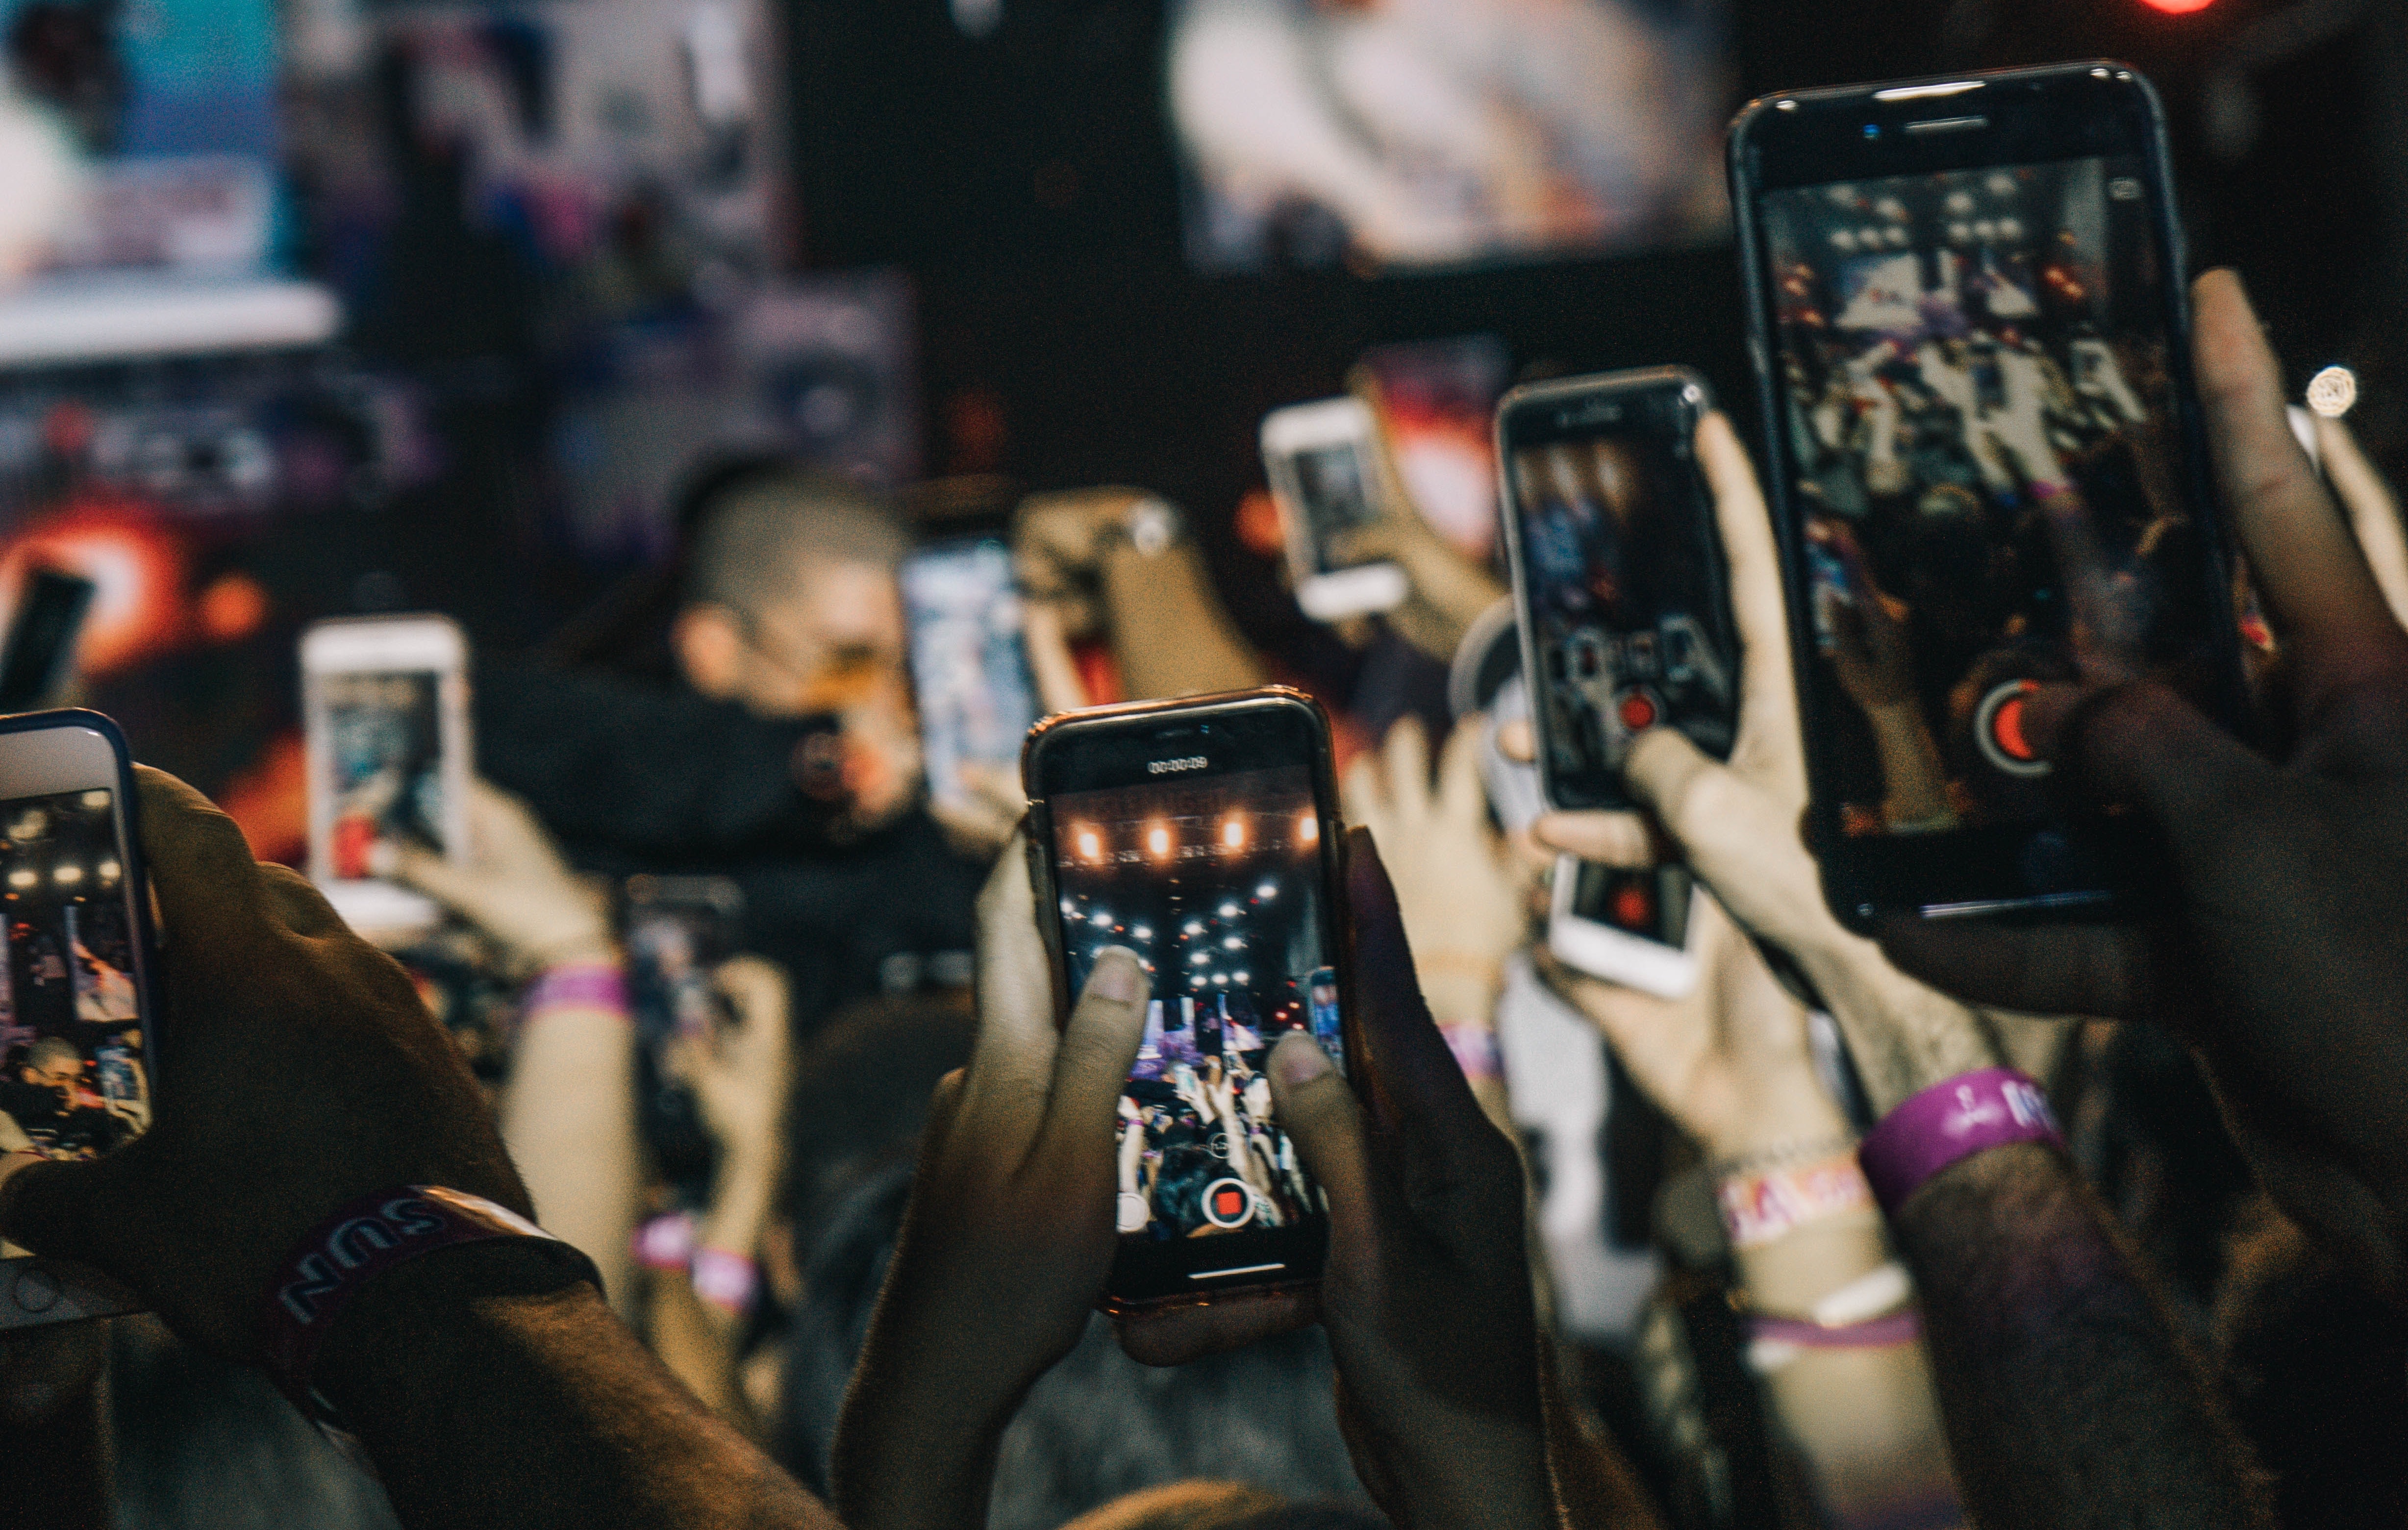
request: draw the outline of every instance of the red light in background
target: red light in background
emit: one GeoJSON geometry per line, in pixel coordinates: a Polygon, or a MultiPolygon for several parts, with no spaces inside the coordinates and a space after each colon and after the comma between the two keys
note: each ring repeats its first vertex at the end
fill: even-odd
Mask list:
{"type": "Polygon", "coordinates": [[[2206,8],[2214,0],[2143,0],[2149,7],[2161,13],[2172,15],[2187,15],[2206,8]]]}

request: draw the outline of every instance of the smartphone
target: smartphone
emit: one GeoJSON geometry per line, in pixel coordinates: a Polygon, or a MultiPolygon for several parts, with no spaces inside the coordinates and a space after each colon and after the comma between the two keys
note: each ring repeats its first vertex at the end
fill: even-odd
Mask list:
{"type": "Polygon", "coordinates": [[[354,927],[374,930],[419,930],[436,923],[440,912],[434,901],[378,876],[380,848],[404,841],[448,855],[464,847],[470,769],[465,637],[455,623],[439,615],[323,621],[304,632],[301,647],[311,876],[341,916],[354,927]]]}
{"type": "Polygon", "coordinates": [[[1040,715],[1035,684],[1028,663],[1010,548],[1001,538],[979,537],[946,541],[913,552],[902,565],[900,581],[910,629],[911,659],[928,790],[939,804],[966,802],[976,794],[964,779],[964,765],[1010,768],[1028,730],[1040,715]]]}
{"type": "Polygon", "coordinates": [[[638,1083],[640,1122],[662,1176],[691,1208],[705,1205],[715,1163],[715,1143],[691,1090],[673,1075],[666,1057],[679,1040],[702,1044],[731,1017],[712,979],[718,965],[744,951],[745,898],[736,882],[720,876],[638,874],[622,884],[620,930],[628,963],[630,1005],[638,1038],[638,1083]]]}
{"type": "MultiPolygon", "coordinates": [[[[0,965],[0,1044],[6,1074],[0,1084],[0,1148],[69,1160],[94,1158],[138,1136],[150,1124],[154,1048],[153,951],[132,771],[123,739],[111,721],[89,710],[57,710],[0,719],[0,902],[7,923],[7,959],[0,965]]],[[[100,1273],[47,1259],[0,1258],[0,1330],[139,1310],[136,1296],[100,1273]]]]}
{"type": "Polygon", "coordinates": [[[22,712],[50,702],[70,673],[78,641],[96,587],[92,580],[56,569],[37,566],[30,569],[0,649],[0,713],[22,712]]]}
{"type": "Polygon", "coordinates": [[[1102,1306],[1112,1313],[1215,1298],[1233,1291],[1317,1281],[1326,1251],[1326,1209],[1272,1111],[1267,1055],[1286,1031],[1310,1030],[1342,1069],[1356,1049],[1347,996],[1351,991],[1340,923],[1340,822],[1327,720],[1311,697],[1282,687],[1238,694],[1084,710],[1051,718],[1031,733],[1024,756],[1031,870],[1064,1013],[1103,948],[1126,946],[1145,963],[1154,990],[1142,1042],[1119,1107],[1118,1248],[1102,1306]]]}
{"type": "Polygon", "coordinates": [[[1268,479],[1283,522],[1297,603],[1308,616],[1325,622],[1389,609],[1401,603],[1409,591],[1406,577],[1398,565],[1384,561],[1349,563],[1341,551],[1345,535],[1378,519],[1383,514],[1374,460],[1376,425],[1369,408],[1350,396],[1280,408],[1265,418],[1261,429],[1261,445],[1268,479]]]}
{"type": "Polygon", "coordinates": [[[2160,884],[2159,855],[2131,814],[2069,807],[2021,732],[2023,694],[2078,673],[2076,642],[2113,641],[2123,667],[2167,681],[2229,729],[2244,727],[2238,636],[2190,370],[2186,267],[2158,98],[2138,72],[2110,62],[1771,96],[1750,105],[1734,123],[1727,147],[1770,465],[1769,490],[1784,565],[1810,790],[1809,830],[1833,911],[1861,932],[1888,913],[2060,917],[2144,907],[2160,884]]]}
{"type": "Polygon", "coordinates": [[[1561,810],[1624,809],[1633,805],[1620,779],[1624,762],[1638,735],[1656,725],[1675,727],[1713,758],[1727,759],[1736,736],[1739,652],[1713,500],[1695,460],[1694,432],[1712,402],[1703,380],[1683,368],[1670,367],[1550,381],[1515,390],[1499,405],[1496,424],[1504,518],[1526,675],[1536,678],[1533,701],[1541,778],[1549,804],[1561,810]]]}
{"type": "Polygon", "coordinates": [[[1695,988],[1700,968],[1692,943],[1697,922],[1694,900],[1703,895],[1684,865],[1668,864],[1647,868],[1619,868],[1559,855],[1553,871],[1548,942],[1554,955],[1583,973],[1669,999],[1684,997],[1695,988]]]}
{"type": "Polygon", "coordinates": [[[1497,533],[1497,484],[1491,431],[1495,408],[1511,378],[1511,354],[1499,336],[1483,335],[1382,346],[1363,353],[1360,364],[1378,383],[1397,468],[1419,513],[1441,537],[1466,557],[1485,565],[1493,553],[1497,533]]]}

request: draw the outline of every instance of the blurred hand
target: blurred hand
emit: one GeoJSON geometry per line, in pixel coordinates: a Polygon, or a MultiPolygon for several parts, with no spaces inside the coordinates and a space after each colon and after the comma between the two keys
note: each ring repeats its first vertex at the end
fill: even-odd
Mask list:
{"type": "Polygon", "coordinates": [[[733,1019],[706,1037],[680,1036],[671,1042],[663,1060],[667,1073],[693,1092],[709,1131],[727,1157],[757,1161],[766,1158],[773,1167],[778,1157],[789,1083],[789,986],[784,971],[775,964],[756,956],[739,956],[722,963],[712,973],[713,985],[728,1004],[733,1019]]]}
{"type": "Polygon", "coordinates": [[[1819,516],[1809,521],[1805,536],[1830,548],[1847,572],[1854,599],[1829,603],[1835,643],[1831,657],[1838,679],[1850,697],[1868,713],[1914,705],[1913,655],[1906,633],[1904,607],[1882,592],[1873,579],[1851,528],[1843,522],[1819,516]]]}
{"type": "Polygon", "coordinates": [[[0,1186],[0,1234],[44,1255],[90,1264],[133,1287],[186,1339],[232,1359],[255,1356],[266,1283],[292,1248],[338,1205],[374,1192],[410,1183],[444,1185],[533,1214],[476,1080],[398,965],[346,929],[321,894],[294,871],[254,862],[238,828],[194,790],[165,774],[137,765],[142,839],[162,926],[160,966],[169,1037],[153,1072],[158,1091],[154,1128],[115,1152],[83,1164],[7,1162],[0,1186]]]}
{"type": "Polygon", "coordinates": [[[1435,790],[1430,786],[1428,748],[1421,723],[1409,716],[1394,725],[1378,757],[1358,756],[1343,782],[1342,806],[1348,822],[1369,830],[1391,872],[1408,936],[1417,951],[1424,994],[1448,1021],[1485,1020],[1501,977],[1502,963],[1528,936],[1523,879],[1491,827],[1479,767],[1482,719],[1474,715],[1459,722],[1448,739],[1435,790]]]}
{"type": "Polygon", "coordinates": [[[1368,1110],[1308,1033],[1283,1037],[1269,1060],[1278,1116],[1327,1201],[1331,1241],[1317,1304],[1338,1367],[1342,1425],[1364,1484],[1398,1525],[1555,1523],[1540,1382],[1540,1343],[1526,1251],[1523,1177],[1516,1151],[1485,1116],[1415,988],[1413,960],[1398,899],[1369,835],[1356,829],[1348,839],[1348,889],[1354,943],[1355,1002],[1367,1049],[1354,1061],[1372,1105],[1368,1110]]]}
{"type": "Polygon", "coordinates": [[[851,804],[851,827],[865,834],[889,824],[910,804],[921,785],[923,764],[917,718],[899,678],[893,678],[840,712],[843,746],[842,780],[851,804]]]}
{"type": "Polygon", "coordinates": [[[1486,568],[1459,553],[1438,534],[1419,508],[1396,462],[1389,415],[1381,385],[1368,369],[1356,368],[1348,378],[1349,390],[1371,410],[1377,426],[1372,465],[1383,516],[1345,536],[1335,550],[1351,562],[1390,561],[1403,572],[1411,588],[1404,603],[1386,613],[1387,619],[1412,646],[1441,664],[1451,664],[1465,634],[1479,615],[1507,592],[1486,568]]]}
{"type": "Polygon", "coordinates": [[[2078,924],[2023,929],[1898,922],[1884,943],[1900,965],[1969,998],[2013,1008],[2161,1018],[2198,1042],[2243,1142],[2283,1208],[2380,1281],[2401,1279],[2408,1207],[2408,1035],[2407,888],[2398,872],[2408,851],[2408,639],[2347,525],[2288,430],[2277,365],[2236,277],[2218,270],[2195,283],[2195,365],[2219,484],[2282,653],[2271,757],[2251,751],[2155,680],[2046,687],[2027,705],[2027,724],[2071,790],[2136,809],[2164,836],[2178,896],[2172,918],[2150,925],[2078,924]]]}
{"type": "MultiPolygon", "coordinates": [[[[1650,728],[1634,743],[1625,768],[1626,782],[1729,915],[1750,933],[1781,948],[1799,964],[1841,1024],[1874,1107],[1884,1111],[1934,1080],[1986,1065],[1993,1055],[1985,1026],[1970,1011],[1896,971],[1873,944],[1843,929],[1829,910],[1799,831],[1806,789],[1782,588],[1767,510],[1744,450],[1718,412],[1700,422],[1697,442],[1731,574],[1731,597],[1742,651],[1739,732],[1728,764],[1716,764],[1671,727],[1650,728]]],[[[1609,865],[1646,864],[1646,828],[1629,813],[1548,813],[1533,825],[1539,840],[1561,851],[1609,865]]]]}
{"type": "Polygon", "coordinates": [[[960,793],[930,796],[929,810],[957,851],[975,859],[991,860],[1010,841],[1026,812],[1027,803],[1016,768],[984,762],[964,761],[958,766],[960,793]]]}
{"type": "Polygon", "coordinates": [[[1846,1121],[1817,1078],[1810,1047],[1807,1012],[1777,981],[1754,946],[1709,897],[1695,903],[1699,982],[1685,997],[1671,1001],[1578,973],[1541,950],[1538,965],[1548,983],[1595,1022],[1641,1088],[1716,1160],[1740,1160],[1795,1143],[1833,1138],[1846,1131],[1846,1121]]]}
{"type": "Polygon", "coordinates": [[[108,1363],[109,1324],[105,1319],[60,1325],[0,1331],[0,1429],[18,1434],[78,1406],[89,1408],[108,1363]]]}
{"type": "Polygon", "coordinates": [[[840,1423],[835,1449],[834,1500],[853,1529],[982,1521],[995,1439],[1036,1379],[1076,1346],[1107,1279],[1116,1247],[1114,1126],[1124,1080],[1140,1042],[1150,985],[1135,955],[1118,948],[1101,956],[1066,1026],[1056,1029],[1050,965],[1038,928],[1026,857],[1016,836],[980,897],[979,1029],[968,1068],[947,1078],[933,1102],[904,1224],[840,1423]]]}
{"type": "Polygon", "coordinates": [[[539,822],[523,802],[479,778],[471,780],[468,804],[469,845],[466,860],[448,859],[416,845],[395,844],[386,872],[395,879],[428,895],[475,925],[502,948],[509,963],[524,973],[572,960],[614,960],[609,920],[597,898],[566,867],[539,822]]]}
{"type": "Polygon", "coordinates": [[[1106,487],[1035,495],[1024,501],[1015,514],[1012,539],[1016,575],[1026,600],[1054,611],[1066,637],[1076,639],[1100,631],[1106,621],[1099,584],[1105,555],[1126,529],[1131,508],[1156,496],[1134,488],[1106,487]]]}

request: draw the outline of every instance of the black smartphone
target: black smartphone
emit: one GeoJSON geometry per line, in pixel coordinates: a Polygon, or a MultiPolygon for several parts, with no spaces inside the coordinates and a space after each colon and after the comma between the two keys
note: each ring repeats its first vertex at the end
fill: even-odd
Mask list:
{"type": "MultiPolygon", "coordinates": [[[[122,736],[110,719],[71,708],[0,719],[0,917],[7,921],[6,959],[0,962],[0,1053],[5,1053],[5,1079],[0,1079],[0,1151],[32,1151],[50,1159],[83,1160],[114,1150],[146,1130],[150,1121],[154,1047],[153,951],[131,764],[122,736]]],[[[0,1258],[0,1330],[139,1310],[133,1295],[96,1272],[45,1259],[0,1258]]]]}
{"type": "Polygon", "coordinates": [[[1782,551],[1811,795],[1809,825],[1833,911],[1861,931],[1890,911],[2063,917],[2145,906],[2158,882],[2157,851],[2131,815],[2070,807],[2023,732],[2023,699],[2041,683],[2075,678],[2086,657],[2167,681],[2229,728],[2244,723],[2236,624],[2189,368],[2187,292],[2160,107],[2152,87],[2128,66],[2093,64],[1771,96],[1750,105],[1732,126],[1728,151],[1782,551]]]}
{"type": "Polygon", "coordinates": [[[36,566],[29,571],[0,650],[0,713],[21,712],[50,701],[70,670],[78,640],[96,587],[91,579],[52,568],[36,566]]]}
{"type": "Polygon", "coordinates": [[[1117,944],[1136,951],[1150,972],[1153,995],[1140,1051],[1127,1079],[1119,1118],[1118,1248],[1103,1305],[1113,1313],[1319,1280],[1327,1244],[1326,1207],[1272,1112],[1267,1055],[1287,1031],[1310,1030],[1342,1069],[1354,1051],[1341,923],[1340,831],[1327,720],[1311,697],[1282,687],[1245,693],[1086,710],[1051,718],[1032,732],[1024,753],[1031,869],[1064,1014],[1101,950],[1117,944]]]}
{"type": "Polygon", "coordinates": [[[1696,425],[1712,406],[1704,380],[1684,368],[1668,367],[1550,381],[1514,390],[1499,403],[1496,426],[1505,526],[1526,675],[1539,677],[1533,707],[1542,785],[1551,806],[1567,810],[1630,808],[1620,772],[1632,741],[1648,727],[1671,725],[1717,760],[1728,758],[1737,728],[1739,651],[1713,500],[1694,457],[1696,425]]]}
{"type": "Polygon", "coordinates": [[[729,1014],[712,979],[716,966],[744,950],[745,898],[737,883],[719,876],[639,874],[627,878],[622,885],[621,935],[628,961],[630,1009],[638,1038],[637,1060],[639,1124],[661,1172],[682,1206],[692,1208],[706,1204],[716,1160],[715,1143],[693,1094],[668,1065],[668,1052],[677,1042],[706,1043],[729,1014]]]}

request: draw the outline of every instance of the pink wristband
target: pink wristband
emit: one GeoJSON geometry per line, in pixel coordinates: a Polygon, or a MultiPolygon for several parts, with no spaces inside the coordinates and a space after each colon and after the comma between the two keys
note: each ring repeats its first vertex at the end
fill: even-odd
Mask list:
{"type": "Polygon", "coordinates": [[[759,1280],[755,1262],[745,1255],[706,1245],[695,1249],[689,1274],[696,1297],[726,1311],[740,1314],[749,1309],[759,1280]]]}
{"type": "Polygon", "coordinates": [[[1731,1246],[1738,1251],[1771,1244],[1805,1223],[1871,1208],[1866,1177],[1854,1158],[1843,1154],[1799,1165],[1777,1168],[1760,1174],[1726,1179],[1717,1186],[1717,1202],[1731,1246]]]}
{"type": "Polygon", "coordinates": [[[528,986],[520,1008],[523,1020],[552,1009],[572,1008],[602,1011],[624,1015],[629,1009],[626,982],[623,967],[614,963],[579,962],[548,967],[528,986]]]}
{"type": "Polygon", "coordinates": [[[1831,1328],[1790,1318],[1756,1317],[1748,1322],[1751,1339],[1810,1349],[1851,1349],[1885,1347],[1914,1340],[1920,1337],[1919,1314],[1911,1310],[1831,1328]]]}
{"type": "Polygon", "coordinates": [[[655,1271],[682,1271],[688,1268],[695,1249],[695,1225],[691,1212],[678,1211],[656,1216],[640,1224],[633,1237],[633,1253],[639,1266],[655,1271]]]}
{"type": "Polygon", "coordinates": [[[267,1291],[263,1364],[272,1380],[308,1412],[314,1365],[325,1338],[352,1298],[384,1272],[439,1249],[490,1240],[522,1238],[540,1240],[599,1288],[601,1279],[586,1256],[506,1208],[464,1193],[434,1185],[394,1188],[350,1203],[326,1219],[288,1255],[267,1291]]]}
{"type": "Polygon", "coordinates": [[[2063,1147],[2063,1140],[2043,1092],[2028,1076],[1994,1066],[1959,1075],[1925,1089],[1892,1109],[1862,1140],[1857,1154],[1866,1178],[1884,1210],[1893,1215],[1926,1181],[1959,1160],[2001,1145],[2037,1141],[2063,1147]]]}

